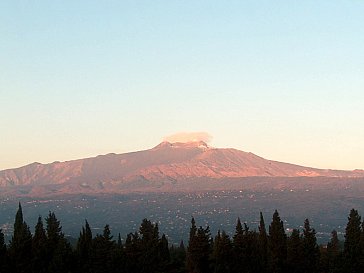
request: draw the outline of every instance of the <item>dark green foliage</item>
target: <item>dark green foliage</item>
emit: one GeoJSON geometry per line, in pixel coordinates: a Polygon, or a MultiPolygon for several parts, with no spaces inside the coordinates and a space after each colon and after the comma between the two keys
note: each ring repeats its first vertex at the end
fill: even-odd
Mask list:
{"type": "Polygon", "coordinates": [[[316,234],[315,230],[310,227],[310,224],[308,219],[306,219],[304,223],[303,235],[302,242],[302,266],[303,272],[308,273],[313,273],[318,272],[319,268],[320,255],[319,248],[316,241],[316,234]]]}
{"type": "Polygon", "coordinates": [[[159,259],[161,263],[163,263],[168,264],[170,261],[170,255],[168,241],[165,235],[166,234],[163,234],[159,242],[159,259]]]}
{"type": "Polygon", "coordinates": [[[287,240],[287,271],[293,273],[298,273],[302,272],[302,241],[300,235],[300,233],[298,229],[293,229],[292,233],[291,234],[287,240]]]}
{"type": "Polygon", "coordinates": [[[71,253],[72,253],[70,244],[65,238],[60,225],[60,221],[55,216],[54,212],[49,212],[48,217],[45,219],[46,223],[47,245],[48,265],[48,270],[51,272],[58,273],[68,272],[72,263],[72,258],[71,253]]]}
{"type": "Polygon", "coordinates": [[[262,212],[260,212],[260,219],[259,228],[258,243],[259,253],[261,269],[261,272],[265,272],[266,268],[267,268],[268,256],[268,238],[267,234],[264,220],[262,212]]]}
{"type": "Polygon", "coordinates": [[[47,252],[48,251],[47,246],[47,239],[46,232],[44,228],[43,223],[41,216],[39,216],[38,219],[37,223],[35,227],[35,230],[32,242],[32,251],[33,255],[32,268],[32,272],[47,272],[48,266],[48,262],[47,264],[48,259],[47,252]]]}
{"type": "Polygon", "coordinates": [[[177,247],[172,246],[170,249],[170,253],[171,259],[170,267],[174,269],[169,271],[179,273],[185,272],[186,251],[183,240],[181,241],[179,246],[177,247]]]}
{"type": "Polygon", "coordinates": [[[359,215],[357,210],[353,209],[349,213],[348,222],[346,228],[344,247],[344,251],[343,254],[345,262],[345,271],[354,273],[358,271],[359,263],[359,259],[361,252],[360,248],[361,226],[361,218],[359,215]]]}
{"type": "Polygon", "coordinates": [[[124,249],[126,261],[125,262],[125,266],[126,272],[135,273],[140,272],[141,265],[139,264],[139,260],[140,260],[143,254],[142,253],[141,241],[138,233],[136,232],[134,233],[129,233],[127,236],[124,249]]]}
{"type": "Polygon", "coordinates": [[[8,263],[7,258],[7,248],[5,242],[4,235],[1,229],[0,230],[0,272],[6,272],[8,271],[7,264],[8,263]]]}
{"type": "Polygon", "coordinates": [[[111,272],[112,268],[113,255],[116,248],[116,243],[112,240],[113,236],[111,236],[111,232],[108,224],[104,228],[102,235],[98,234],[92,241],[92,249],[91,256],[92,272],[111,272]]]}
{"type": "Polygon", "coordinates": [[[228,235],[223,231],[222,230],[221,234],[219,230],[218,233],[216,237],[215,237],[213,254],[215,262],[214,268],[215,266],[214,272],[217,273],[228,273],[233,272],[233,267],[232,269],[233,261],[233,252],[232,243],[228,235]]]}
{"type": "Polygon", "coordinates": [[[14,233],[8,247],[4,241],[4,235],[0,229],[0,272],[31,272],[50,273],[65,272],[70,273],[77,272],[142,273],[246,273],[277,272],[302,273],[332,273],[363,272],[364,258],[364,232],[361,218],[356,210],[351,210],[346,229],[344,248],[338,238],[336,231],[332,231],[332,237],[327,246],[318,246],[316,240],[316,233],[306,218],[302,233],[295,228],[287,239],[282,222],[277,211],[273,214],[273,218],[267,234],[262,213],[260,217],[258,232],[250,230],[246,223],[242,224],[239,218],[234,235],[232,239],[223,231],[218,231],[213,242],[209,228],[197,227],[193,217],[191,223],[189,243],[186,251],[183,241],[177,246],[170,247],[166,235],[159,236],[158,225],[146,219],[143,220],[138,231],[128,234],[124,243],[119,233],[116,243],[107,224],[102,233],[93,238],[90,226],[87,221],[81,231],[75,249],[71,248],[63,233],[62,228],[54,213],[50,212],[46,219],[46,228],[44,228],[42,218],[39,217],[32,236],[27,225],[24,221],[20,203],[14,222],[14,233]]]}
{"type": "Polygon", "coordinates": [[[246,256],[244,250],[245,246],[243,245],[245,244],[244,239],[244,231],[241,223],[240,218],[238,218],[235,230],[235,233],[233,237],[233,254],[235,262],[234,265],[234,272],[241,272],[245,271],[246,267],[246,256]]]}
{"type": "Polygon", "coordinates": [[[328,272],[338,272],[341,268],[341,260],[342,256],[341,253],[340,244],[336,230],[333,230],[331,234],[332,235],[330,241],[327,245],[327,247],[326,252],[322,251],[322,259],[320,259],[324,261],[324,263],[322,266],[323,268],[327,268],[328,272]]]}
{"type": "Polygon", "coordinates": [[[189,242],[189,246],[187,248],[186,266],[187,272],[196,273],[204,273],[210,272],[209,266],[210,264],[209,260],[211,249],[211,236],[210,232],[209,227],[204,228],[200,226],[198,229],[196,228],[194,218],[192,218],[191,225],[189,242]]]}
{"type": "Polygon", "coordinates": [[[10,243],[9,249],[10,261],[13,272],[31,272],[32,256],[32,236],[29,228],[25,221],[23,220],[23,216],[21,204],[19,203],[18,211],[17,211],[15,219],[13,236],[10,243]]]}
{"type": "Polygon", "coordinates": [[[76,251],[77,251],[78,265],[79,270],[83,272],[91,272],[91,264],[92,242],[92,234],[91,229],[86,219],[85,221],[85,226],[83,227],[77,242],[76,251]]]}
{"type": "Polygon", "coordinates": [[[268,267],[270,272],[281,273],[286,271],[287,247],[287,238],[284,229],[283,222],[280,218],[278,213],[276,209],[273,215],[272,223],[269,227],[269,235],[268,246],[269,256],[268,267]]]}
{"type": "Polygon", "coordinates": [[[141,272],[156,272],[158,266],[158,262],[159,256],[158,258],[159,250],[158,252],[159,244],[159,237],[158,224],[153,224],[150,220],[144,219],[139,229],[139,231],[141,238],[140,244],[141,246],[142,255],[139,261],[141,268],[141,272]]]}

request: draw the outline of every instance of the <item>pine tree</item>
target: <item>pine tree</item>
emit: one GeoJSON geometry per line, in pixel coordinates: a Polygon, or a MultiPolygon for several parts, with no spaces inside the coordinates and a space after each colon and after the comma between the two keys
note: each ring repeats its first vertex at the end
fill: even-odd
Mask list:
{"type": "MultiPolygon", "coordinates": [[[[139,231],[141,238],[142,257],[139,262],[141,266],[141,273],[148,272],[156,272],[158,268],[159,256],[159,237],[158,224],[154,224],[149,220],[143,218],[139,231]]],[[[168,241],[167,244],[168,246],[168,241]]]]}
{"type": "Polygon", "coordinates": [[[124,248],[123,247],[122,241],[120,233],[118,233],[118,236],[117,247],[120,249],[124,248]]]}
{"type": "Polygon", "coordinates": [[[268,238],[267,234],[264,220],[262,212],[260,212],[260,213],[259,234],[258,239],[259,252],[261,268],[260,272],[264,272],[267,268],[268,256],[267,250],[268,252],[268,238]]]}
{"type": "Polygon", "coordinates": [[[72,264],[71,254],[72,252],[69,242],[65,239],[60,222],[55,216],[54,212],[50,212],[45,220],[46,222],[47,246],[48,257],[49,263],[48,270],[53,273],[59,273],[68,272],[72,264]]]}
{"type": "Polygon", "coordinates": [[[86,219],[84,228],[83,226],[76,247],[78,259],[78,264],[80,271],[85,272],[90,272],[91,270],[91,264],[92,242],[92,231],[86,219]]]}
{"type": "Polygon", "coordinates": [[[125,272],[125,258],[124,247],[120,233],[118,233],[118,238],[112,254],[112,269],[114,269],[110,272],[125,272]]]}
{"type": "Polygon", "coordinates": [[[300,273],[303,271],[302,266],[302,259],[303,261],[302,252],[302,240],[300,235],[300,231],[297,229],[293,229],[291,234],[287,240],[287,271],[291,273],[300,273]]]}
{"type": "Polygon", "coordinates": [[[269,227],[269,237],[268,241],[269,257],[269,266],[270,272],[280,273],[285,272],[286,268],[287,250],[287,240],[283,225],[283,220],[282,222],[279,216],[279,213],[275,210],[271,224],[269,227]]]}
{"type": "Polygon", "coordinates": [[[141,241],[138,233],[136,232],[134,233],[129,233],[126,238],[125,244],[125,248],[124,250],[126,259],[125,262],[125,271],[129,273],[136,273],[140,272],[141,265],[140,267],[139,260],[140,260],[142,256],[141,241]]]}
{"type": "Polygon", "coordinates": [[[222,233],[221,234],[219,230],[218,233],[216,237],[215,236],[214,247],[214,251],[213,253],[215,261],[215,268],[214,272],[217,273],[227,273],[232,272],[233,268],[233,264],[232,255],[233,254],[232,243],[228,235],[223,230],[222,233]]]}
{"type": "Polygon", "coordinates": [[[170,268],[174,269],[174,271],[172,270],[169,271],[173,272],[184,273],[186,272],[185,268],[186,260],[186,248],[185,248],[183,240],[181,240],[179,245],[176,247],[172,245],[170,249],[171,262],[170,263],[170,268]]]}
{"type": "Polygon", "coordinates": [[[109,225],[105,225],[102,235],[98,234],[92,241],[92,272],[98,273],[99,272],[110,272],[112,269],[112,264],[113,254],[115,250],[116,246],[115,241],[112,240],[113,236],[112,237],[109,225]]]}
{"type": "Polygon", "coordinates": [[[353,209],[349,213],[348,222],[346,228],[344,247],[344,251],[343,253],[345,261],[345,271],[354,273],[359,272],[359,259],[361,251],[360,250],[361,225],[361,218],[357,210],[353,209]]]}
{"type": "Polygon", "coordinates": [[[364,220],[361,226],[361,234],[360,238],[359,247],[360,254],[358,259],[359,269],[360,272],[364,272],[364,220]]]}
{"type": "Polygon", "coordinates": [[[166,238],[165,234],[163,234],[159,241],[159,265],[160,265],[158,270],[161,271],[166,271],[164,270],[168,265],[169,263],[171,258],[170,255],[169,247],[167,238],[166,238]]]}
{"type": "Polygon", "coordinates": [[[240,219],[238,217],[237,222],[235,229],[235,233],[233,237],[233,246],[234,266],[234,272],[241,272],[245,271],[247,267],[246,262],[245,244],[244,239],[244,232],[240,219]]]}
{"type": "Polygon", "coordinates": [[[10,243],[9,250],[9,254],[11,258],[12,268],[13,266],[13,272],[30,272],[31,268],[32,254],[32,236],[29,227],[23,219],[23,214],[21,204],[19,203],[18,211],[17,211],[15,219],[13,236],[10,243]]]}
{"type": "Polygon", "coordinates": [[[5,238],[4,234],[0,228],[0,272],[8,272],[8,268],[7,265],[8,261],[7,256],[7,248],[5,242],[5,238]]]}
{"type": "Polygon", "coordinates": [[[209,269],[209,259],[211,247],[211,240],[210,236],[211,236],[210,232],[209,227],[204,228],[200,226],[196,231],[195,221],[192,217],[191,225],[189,245],[187,249],[187,259],[186,264],[187,272],[192,273],[206,273],[210,272],[209,269]]]}
{"type": "Polygon", "coordinates": [[[32,251],[33,255],[32,268],[32,272],[48,272],[47,270],[48,266],[47,253],[47,238],[43,223],[41,216],[39,216],[38,219],[37,223],[35,227],[35,232],[32,241],[32,251]]]}
{"type": "Polygon", "coordinates": [[[327,245],[327,261],[325,265],[329,273],[330,272],[336,272],[335,270],[339,268],[340,266],[340,244],[336,230],[332,230],[330,242],[327,245]]]}
{"type": "Polygon", "coordinates": [[[318,272],[319,268],[320,254],[318,244],[317,246],[316,234],[315,230],[310,227],[310,224],[308,219],[306,219],[304,223],[303,236],[302,242],[303,266],[303,272],[308,273],[313,273],[318,272]]]}

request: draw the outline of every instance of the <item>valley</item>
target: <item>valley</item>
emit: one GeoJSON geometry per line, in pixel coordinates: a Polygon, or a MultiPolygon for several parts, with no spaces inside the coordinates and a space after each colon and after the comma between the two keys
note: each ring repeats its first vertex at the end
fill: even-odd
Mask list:
{"type": "Polygon", "coordinates": [[[247,223],[251,230],[257,229],[259,218],[259,212],[262,211],[265,218],[266,226],[270,224],[271,218],[275,208],[279,211],[284,223],[287,232],[294,228],[302,228],[304,219],[309,217],[312,226],[316,229],[318,241],[323,244],[327,242],[333,229],[338,231],[339,237],[343,238],[348,214],[351,208],[356,208],[360,212],[364,212],[364,198],[359,194],[355,194],[351,191],[338,191],[334,189],[316,190],[303,189],[291,190],[282,189],[269,191],[241,190],[212,191],[164,193],[137,193],[121,195],[110,194],[88,195],[66,195],[49,198],[1,198],[1,211],[0,226],[6,235],[11,234],[18,200],[22,202],[25,220],[33,230],[36,222],[38,215],[46,216],[49,211],[54,211],[60,221],[67,236],[76,238],[86,218],[89,222],[94,235],[101,233],[105,224],[109,224],[115,239],[119,231],[124,239],[128,232],[136,231],[142,220],[146,218],[159,224],[160,232],[166,234],[170,243],[178,244],[181,239],[187,240],[192,215],[199,224],[205,226],[209,225],[213,235],[219,229],[224,230],[230,235],[234,234],[237,217],[247,223]]]}

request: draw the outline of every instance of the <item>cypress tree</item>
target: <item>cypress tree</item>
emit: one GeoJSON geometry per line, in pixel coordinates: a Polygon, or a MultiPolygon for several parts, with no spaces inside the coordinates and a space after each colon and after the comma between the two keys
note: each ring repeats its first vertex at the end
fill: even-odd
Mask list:
{"type": "Polygon", "coordinates": [[[164,272],[169,263],[171,258],[168,244],[168,241],[165,235],[166,234],[163,234],[159,242],[159,265],[160,265],[158,270],[164,272]]]}
{"type": "MultiPolygon", "coordinates": [[[[154,272],[158,269],[159,255],[159,235],[158,224],[154,224],[149,220],[143,218],[139,231],[141,238],[141,244],[142,256],[139,262],[141,267],[141,272],[154,272]]],[[[168,247],[168,241],[167,244],[168,247]]]]}
{"type": "Polygon", "coordinates": [[[112,260],[114,251],[116,247],[115,241],[112,240],[113,236],[112,237],[109,225],[105,225],[102,235],[98,234],[93,240],[92,245],[92,272],[110,272],[112,269],[112,260]]]}
{"type": "Polygon", "coordinates": [[[140,267],[139,260],[141,259],[142,255],[141,245],[140,240],[139,234],[136,232],[134,233],[129,233],[126,238],[125,244],[125,248],[124,250],[126,259],[125,262],[125,271],[129,273],[136,273],[140,272],[140,267]]]}
{"type": "Polygon", "coordinates": [[[183,240],[181,240],[179,245],[176,247],[172,245],[172,246],[170,249],[170,253],[171,259],[170,268],[172,268],[176,271],[171,270],[169,271],[174,272],[184,273],[186,272],[185,268],[186,262],[186,248],[185,248],[183,240]]]}
{"type": "Polygon", "coordinates": [[[359,245],[360,250],[360,255],[358,260],[359,266],[359,268],[360,272],[364,272],[364,220],[361,227],[361,233],[359,245]]]}
{"type": "Polygon", "coordinates": [[[112,254],[112,271],[110,272],[124,272],[125,270],[125,257],[124,248],[121,237],[120,233],[118,233],[118,238],[112,254]]]}
{"type": "Polygon", "coordinates": [[[244,235],[244,231],[241,222],[239,217],[235,228],[235,233],[233,237],[233,250],[234,262],[234,272],[242,272],[246,270],[246,256],[244,251],[245,249],[244,235]]]}
{"type": "Polygon", "coordinates": [[[12,267],[14,272],[30,272],[31,268],[32,254],[32,236],[29,227],[23,219],[23,214],[21,204],[19,203],[18,210],[16,214],[14,226],[14,232],[10,243],[9,250],[9,254],[11,258],[12,267]]]}
{"type": "Polygon", "coordinates": [[[122,249],[123,247],[122,241],[120,233],[118,233],[118,238],[117,245],[119,249],[122,249]]]}
{"type": "Polygon", "coordinates": [[[32,254],[33,252],[32,270],[34,272],[47,272],[48,265],[47,261],[47,238],[43,223],[41,216],[39,216],[38,219],[37,223],[35,227],[35,232],[32,241],[32,254]]]}
{"type": "Polygon", "coordinates": [[[78,239],[76,248],[78,260],[78,264],[80,271],[85,272],[90,272],[91,268],[91,263],[92,241],[92,233],[91,229],[87,220],[85,220],[85,225],[80,233],[80,235],[78,239]]]}
{"type": "Polygon", "coordinates": [[[7,256],[7,247],[6,247],[4,234],[0,228],[0,272],[8,272],[8,268],[7,265],[8,261],[7,256]]]}
{"type": "Polygon", "coordinates": [[[345,263],[345,271],[354,273],[359,272],[359,259],[361,251],[360,250],[361,225],[361,218],[357,210],[353,209],[349,213],[348,222],[346,228],[344,247],[344,252],[343,252],[345,263]]]}
{"type": "Polygon", "coordinates": [[[228,235],[223,230],[221,234],[219,229],[217,236],[215,238],[214,247],[214,251],[213,253],[215,261],[215,268],[214,272],[217,273],[228,273],[232,272],[233,268],[232,251],[233,253],[232,247],[232,243],[228,235]]]}
{"type": "Polygon", "coordinates": [[[334,270],[338,270],[340,266],[340,244],[336,230],[331,231],[331,238],[328,244],[327,245],[327,261],[325,265],[329,273],[330,272],[337,272],[334,270]]]}
{"type": "Polygon", "coordinates": [[[284,229],[283,222],[280,218],[277,210],[275,210],[269,230],[268,248],[269,250],[269,266],[270,272],[281,273],[286,272],[287,246],[287,240],[286,235],[284,229]]]}
{"type": "Polygon", "coordinates": [[[262,212],[260,212],[260,216],[259,229],[258,243],[260,260],[261,268],[260,272],[262,272],[266,271],[267,267],[268,255],[267,250],[268,252],[268,238],[267,234],[264,220],[262,212]]]}
{"type": "Polygon", "coordinates": [[[293,229],[292,233],[291,234],[287,240],[287,271],[293,273],[299,273],[303,271],[302,268],[302,258],[303,260],[302,253],[302,240],[300,236],[300,231],[297,229],[293,229]]]}
{"type": "Polygon", "coordinates": [[[64,236],[60,222],[55,216],[54,212],[49,212],[49,213],[45,220],[46,222],[47,245],[47,249],[49,262],[48,270],[51,272],[58,273],[68,272],[71,266],[73,266],[71,256],[72,250],[70,245],[64,236]]]}
{"type": "Polygon", "coordinates": [[[303,272],[308,273],[313,273],[318,272],[319,268],[320,254],[318,244],[317,246],[316,234],[315,230],[310,227],[310,224],[308,219],[306,219],[304,223],[303,236],[302,242],[303,272]]]}
{"type": "Polygon", "coordinates": [[[209,259],[211,247],[211,240],[210,236],[211,236],[210,232],[209,227],[204,228],[200,226],[194,234],[194,232],[196,229],[195,223],[193,217],[191,223],[189,244],[187,250],[187,257],[186,266],[187,272],[192,273],[206,273],[210,272],[209,265],[209,259]]]}

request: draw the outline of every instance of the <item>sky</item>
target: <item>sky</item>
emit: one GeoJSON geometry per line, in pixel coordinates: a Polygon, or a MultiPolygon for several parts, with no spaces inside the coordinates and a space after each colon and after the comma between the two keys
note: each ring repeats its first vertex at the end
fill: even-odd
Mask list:
{"type": "Polygon", "coordinates": [[[1,0],[0,5],[0,169],[14,168],[34,162],[46,163],[94,156],[111,152],[121,153],[152,148],[169,136],[181,132],[202,132],[211,137],[210,145],[216,147],[231,147],[256,154],[269,159],[315,167],[337,169],[364,169],[364,1],[355,0],[289,1],[195,1],[137,1],[75,1],[71,0],[39,1],[1,0]]]}

